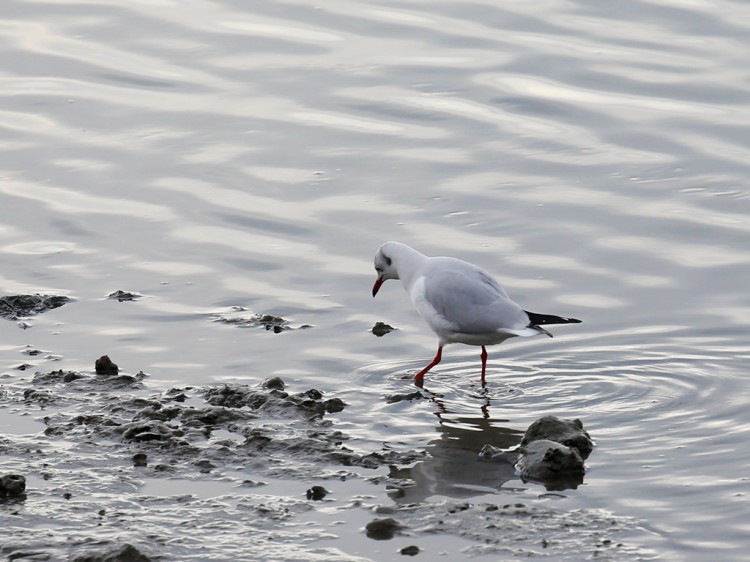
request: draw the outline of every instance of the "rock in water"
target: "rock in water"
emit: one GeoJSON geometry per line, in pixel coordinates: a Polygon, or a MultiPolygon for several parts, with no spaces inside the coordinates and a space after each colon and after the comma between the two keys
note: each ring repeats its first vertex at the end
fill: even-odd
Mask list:
{"type": "Polygon", "coordinates": [[[0,477],[0,497],[18,497],[24,495],[26,487],[26,481],[24,476],[16,474],[7,474],[0,477]]]}
{"type": "Polygon", "coordinates": [[[562,419],[550,415],[541,418],[532,423],[527,430],[522,440],[521,445],[523,447],[534,441],[545,439],[559,443],[568,447],[577,449],[581,457],[585,460],[591,452],[594,444],[589,435],[583,428],[582,422],[578,419],[562,419]]]}
{"type": "Polygon", "coordinates": [[[119,369],[117,365],[112,362],[110,358],[106,354],[95,361],[95,373],[103,375],[117,375],[119,369]]]}
{"type": "Polygon", "coordinates": [[[306,491],[306,496],[308,500],[317,501],[322,501],[329,492],[322,486],[316,485],[306,491]]]}
{"type": "Polygon", "coordinates": [[[561,490],[575,488],[582,483],[585,472],[584,462],[577,449],[571,448],[551,440],[536,440],[522,448],[516,467],[524,481],[529,481],[543,483],[548,490],[561,490]]]}
{"type": "Polygon", "coordinates": [[[583,425],[579,419],[568,420],[546,415],[529,426],[520,444],[518,461],[515,466],[523,480],[541,483],[549,490],[574,489],[583,482],[585,471],[584,461],[592,451],[593,443],[588,433],[583,429],[583,425]]]}
{"type": "Polygon", "coordinates": [[[404,528],[402,525],[392,518],[384,518],[380,519],[376,519],[368,523],[365,528],[367,537],[376,540],[389,540],[393,538],[397,532],[404,528]]]}
{"type": "Polygon", "coordinates": [[[143,295],[134,292],[130,292],[118,290],[109,294],[107,298],[115,300],[119,302],[127,302],[137,300],[143,295]]]}
{"type": "Polygon", "coordinates": [[[373,327],[371,331],[376,337],[381,337],[389,333],[395,329],[395,328],[383,322],[378,321],[373,327]]]}
{"type": "Polygon", "coordinates": [[[24,317],[45,312],[45,311],[60,307],[72,300],[68,297],[57,295],[46,295],[34,294],[32,295],[13,295],[0,297],[0,316],[12,320],[17,320],[21,317],[24,317]]]}

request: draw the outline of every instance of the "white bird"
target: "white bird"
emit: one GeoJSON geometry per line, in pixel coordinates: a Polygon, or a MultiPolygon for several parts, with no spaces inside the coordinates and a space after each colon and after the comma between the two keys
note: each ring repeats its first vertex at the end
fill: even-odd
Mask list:
{"type": "Polygon", "coordinates": [[[449,257],[429,257],[404,244],[396,242],[387,242],[378,249],[374,259],[374,265],[378,276],[372,289],[373,298],[387,279],[400,279],[416,310],[439,338],[438,349],[433,361],[414,376],[415,384],[421,387],[425,373],[441,361],[443,347],[451,342],[482,346],[481,359],[482,363],[481,380],[484,387],[487,355],[485,346],[498,344],[512,337],[528,337],[541,334],[552,335],[540,326],[550,324],[580,323],[578,319],[541,314],[525,311],[508,296],[506,292],[492,276],[477,266],[461,260],[449,257]]]}

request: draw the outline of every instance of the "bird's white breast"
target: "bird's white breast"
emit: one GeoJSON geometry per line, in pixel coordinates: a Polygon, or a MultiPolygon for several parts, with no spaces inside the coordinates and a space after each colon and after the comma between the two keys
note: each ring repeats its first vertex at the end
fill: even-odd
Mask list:
{"type": "Polygon", "coordinates": [[[425,292],[425,279],[423,275],[414,280],[409,290],[409,294],[413,304],[418,313],[438,336],[441,340],[450,341],[454,341],[451,337],[459,328],[452,322],[440,315],[431,303],[426,299],[425,292]]]}

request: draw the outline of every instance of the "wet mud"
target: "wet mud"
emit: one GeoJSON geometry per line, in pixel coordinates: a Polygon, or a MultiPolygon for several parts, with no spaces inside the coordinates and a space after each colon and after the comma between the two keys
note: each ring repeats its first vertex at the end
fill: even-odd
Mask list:
{"type": "Polygon", "coordinates": [[[68,297],[59,295],[52,295],[33,294],[29,295],[10,295],[0,297],[0,317],[10,320],[17,320],[45,312],[63,306],[72,300],[68,297]]]}
{"type": "MultiPolygon", "coordinates": [[[[486,438],[506,448],[521,441],[520,433],[475,432],[476,442],[460,441],[465,450],[459,453],[448,425],[445,436],[421,449],[396,451],[386,446],[369,450],[336,419],[348,406],[342,399],[311,388],[300,388],[277,377],[255,384],[228,384],[151,389],[147,373],[127,374],[103,355],[92,372],[55,370],[31,373],[17,370],[0,378],[0,415],[13,417],[28,430],[0,437],[0,557],[11,560],[68,560],[96,562],[127,560],[376,560],[407,556],[437,556],[435,541],[461,538],[461,555],[487,560],[510,556],[617,560],[646,555],[646,551],[628,542],[629,533],[638,529],[637,522],[596,510],[561,511],[522,503],[473,501],[477,486],[468,490],[467,500],[458,500],[448,484],[461,487],[455,474],[481,473],[488,486],[498,490],[504,481],[518,478],[512,455],[500,462],[484,463],[477,454],[486,438]],[[369,557],[368,541],[380,545],[394,543],[391,554],[369,557]],[[437,483],[446,488],[427,489],[437,483]]],[[[415,393],[381,398],[385,401],[418,399],[415,393]]]]}
{"type": "Polygon", "coordinates": [[[255,328],[260,327],[275,333],[280,333],[291,330],[312,328],[309,324],[294,325],[290,320],[270,314],[252,313],[242,306],[232,306],[225,310],[220,311],[212,315],[213,321],[236,326],[242,328],[255,328]]]}
{"type": "Polygon", "coordinates": [[[134,292],[119,290],[117,290],[107,295],[107,298],[121,302],[128,302],[138,300],[143,296],[141,294],[134,292]]]}
{"type": "Polygon", "coordinates": [[[370,331],[377,337],[381,337],[397,329],[390,325],[383,322],[377,321],[370,331]]]}

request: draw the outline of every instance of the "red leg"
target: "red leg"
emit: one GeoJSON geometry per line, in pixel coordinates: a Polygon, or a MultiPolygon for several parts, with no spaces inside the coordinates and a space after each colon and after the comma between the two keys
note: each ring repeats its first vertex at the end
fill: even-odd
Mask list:
{"type": "Polygon", "coordinates": [[[485,346],[482,346],[481,360],[482,362],[481,378],[481,382],[483,387],[485,386],[485,379],[486,363],[488,355],[485,346]]]}
{"type": "Polygon", "coordinates": [[[440,345],[434,358],[430,364],[425,367],[425,368],[415,375],[414,380],[416,385],[421,387],[423,383],[423,379],[425,374],[433,367],[441,361],[442,351],[442,345],[440,345]]]}

